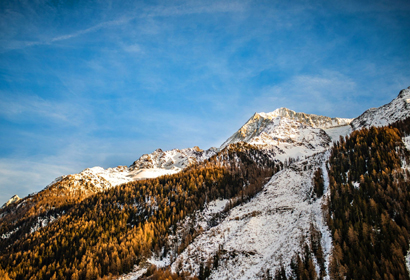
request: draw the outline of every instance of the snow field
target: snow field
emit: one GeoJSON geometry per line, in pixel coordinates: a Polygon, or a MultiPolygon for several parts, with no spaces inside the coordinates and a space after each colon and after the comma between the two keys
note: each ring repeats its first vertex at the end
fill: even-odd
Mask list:
{"type": "MultiPolygon", "coordinates": [[[[330,233],[324,221],[321,207],[322,199],[313,200],[310,198],[312,187],[313,172],[319,167],[323,167],[322,161],[327,161],[329,153],[322,153],[312,157],[303,162],[299,162],[276,174],[258,195],[248,203],[233,208],[225,219],[217,226],[207,229],[191,243],[172,265],[172,269],[175,273],[180,268],[193,274],[198,274],[200,262],[206,265],[206,261],[212,259],[219,252],[219,265],[217,269],[212,271],[210,279],[254,279],[263,276],[268,268],[272,275],[279,269],[281,264],[288,268],[291,259],[296,253],[300,253],[305,242],[309,242],[311,222],[322,234],[321,242],[327,261],[331,250],[331,240],[330,233]],[[306,164],[307,170],[303,171],[306,164]]],[[[327,176],[324,182],[328,182],[327,176]]]]}

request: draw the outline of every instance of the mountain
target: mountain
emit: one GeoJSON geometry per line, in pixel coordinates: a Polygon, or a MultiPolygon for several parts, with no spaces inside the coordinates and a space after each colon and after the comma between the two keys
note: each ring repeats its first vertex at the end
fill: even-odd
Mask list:
{"type": "Polygon", "coordinates": [[[158,176],[174,174],[193,164],[203,161],[217,153],[217,148],[211,148],[205,151],[197,147],[180,150],[176,149],[165,151],[158,149],[151,153],[143,155],[130,166],[121,166],[106,169],[99,167],[88,168],[77,174],[63,176],[58,178],[49,185],[49,187],[63,180],[71,181],[71,186],[78,186],[88,184],[94,186],[94,192],[103,190],[132,181],[160,177],[158,176]]]}
{"type": "MultiPolygon", "coordinates": [[[[256,113],[236,132],[221,145],[220,150],[233,143],[244,142],[254,145],[258,145],[261,148],[270,149],[277,159],[283,161],[289,158],[306,157],[322,151],[328,148],[331,142],[331,137],[335,137],[334,133],[329,136],[324,129],[337,129],[344,128],[349,125],[352,119],[333,118],[311,114],[299,113],[285,108],[281,108],[269,113],[256,113]]],[[[340,132],[335,130],[338,138],[340,132]]]]}
{"type": "Polygon", "coordinates": [[[180,150],[176,149],[164,152],[160,148],[150,154],[146,154],[142,156],[129,167],[125,166],[121,166],[105,169],[101,167],[88,168],[77,174],[64,175],[57,178],[52,182],[43,190],[28,196],[22,199],[15,195],[0,209],[0,222],[4,226],[0,233],[0,241],[8,239],[10,243],[27,233],[32,233],[46,226],[50,222],[60,218],[62,215],[72,207],[88,197],[100,192],[106,191],[114,187],[125,183],[178,173],[189,166],[203,161],[217,153],[217,148],[211,148],[205,151],[195,147],[180,150]]]}
{"type": "Polygon", "coordinates": [[[3,208],[7,206],[20,200],[20,199],[18,195],[15,195],[11,197],[2,207],[3,208]]]}
{"type": "Polygon", "coordinates": [[[410,227],[410,159],[409,150],[410,120],[408,103],[410,92],[408,88],[389,104],[367,111],[355,119],[332,118],[295,112],[284,107],[269,113],[256,113],[218,149],[201,150],[197,147],[187,149],[164,151],[160,149],[142,156],[131,165],[106,169],[93,167],[76,174],[59,177],[40,192],[12,202],[0,209],[0,276],[7,272],[11,279],[97,279],[105,276],[123,280],[148,279],[381,279],[380,275],[390,279],[409,279],[410,261],[409,245],[410,227]]]}
{"type": "Polygon", "coordinates": [[[156,169],[163,170],[168,170],[174,173],[178,172],[187,167],[193,164],[201,162],[207,159],[216,154],[218,150],[215,148],[211,148],[205,151],[196,146],[194,148],[190,148],[179,150],[180,149],[175,149],[165,152],[160,149],[158,149],[151,154],[147,154],[142,156],[130,166],[130,171],[141,170],[152,170],[156,169]]]}
{"type": "Polygon", "coordinates": [[[132,181],[158,177],[158,176],[174,174],[193,164],[200,162],[216,154],[217,150],[216,148],[211,148],[205,151],[200,149],[199,147],[181,149],[176,149],[165,151],[158,149],[149,154],[144,154],[129,167],[125,166],[117,166],[119,167],[105,169],[101,167],[88,168],[77,174],[69,175],[58,178],[51,184],[49,186],[54,184],[64,179],[72,180],[73,185],[79,185],[84,182],[89,182],[94,186],[102,190],[132,181]]]}
{"type": "Polygon", "coordinates": [[[229,203],[229,200],[219,200],[206,211],[199,214],[198,221],[194,227],[200,227],[203,231],[176,259],[172,265],[172,272],[185,271],[192,275],[199,275],[201,265],[206,266],[207,261],[214,261],[217,255],[219,264],[210,274],[209,279],[264,279],[267,267],[273,272],[279,269],[281,265],[289,266],[291,260],[295,253],[302,253],[301,243],[310,239],[311,227],[315,227],[321,236],[321,243],[324,249],[324,257],[328,259],[331,252],[331,234],[325,223],[325,219],[321,210],[324,198],[317,199],[312,194],[314,172],[320,167],[324,172],[325,193],[329,184],[326,167],[326,162],[330,154],[329,152],[322,152],[305,160],[294,163],[289,167],[275,174],[264,187],[262,192],[249,202],[235,207],[216,225],[210,223],[212,217],[222,213],[225,204],[229,203]]]}
{"type": "Polygon", "coordinates": [[[353,120],[351,124],[352,128],[355,130],[362,128],[368,128],[372,126],[385,126],[404,119],[410,117],[410,86],[406,89],[401,90],[398,96],[393,100],[389,103],[380,107],[376,108],[371,108],[366,111],[361,115],[353,120]]]}
{"type": "Polygon", "coordinates": [[[300,113],[284,108],[279,108],[272,112],[268,113],[256,113],[235,133],[222,144],[221,148],[223,148],[230,144],[241,141],[249,143],[255,142],[259,144],[274,144],[274,141],[278,139],[291,139],[295,136],[291,133],[296,131],[290,127],[296,123],[305,126],[294,127],[297,128],[308,128],[312,130],[311,128],[326,129],[350,124],[353,119],[333,118],[311,114],[300,113]],[[290,125],[280,127],[282,119],[290,125]]]}

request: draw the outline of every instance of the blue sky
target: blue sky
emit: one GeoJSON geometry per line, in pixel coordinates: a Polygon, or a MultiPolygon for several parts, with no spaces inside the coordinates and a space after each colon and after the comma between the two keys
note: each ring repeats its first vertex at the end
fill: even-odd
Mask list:
{"type": "Polygon", "coordinates": [[[410,1],[139,1],[10,1],[0,2],[0,205],[14,194],[22,196],[42,189],[56,177],[64,174],[77,173],[91,166],[111,167],[119,165],[129,165],[143,154],[151,152],[157,148],[167,149],[199,146],[204,149],[219,145],[232,134],[255,112],[269,112],[281,107],[334,117],[356,117],[368,108],[380,106],[395,98],[401,89],[410,86],[410,1]]]}

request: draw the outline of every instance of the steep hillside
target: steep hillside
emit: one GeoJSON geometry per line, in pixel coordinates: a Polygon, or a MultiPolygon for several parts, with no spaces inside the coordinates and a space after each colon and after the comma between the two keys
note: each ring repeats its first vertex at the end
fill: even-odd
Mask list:
{"type": "Polygon", "coordinates": [[[410,175],[408,167],[409,159],[409,152],[402,143],[400,130],[386,127],[376,128],[354,131],[350,136],[333,147],[329,161],[330,165],[329,177],[330,185],[329,226],[332,231],[333,243],[332,257],[330,267],[330,273],[331,279],[409,279],[409,273],[406,269],[405,256],[409,248],[410,222],[410,175]]]}
{"type": "Polygon", "coordinates": [[[323,202],[323,197],[318,198],[314,191],[313,174],[320,167],[324,172],[324,187],[325,197],[327,196],[328,184],[326,163],[329,153],[320,153],[305,160],[293,164],[278,173],[264,186],[263,191],[249,202],[233,208],[226,217],[215,226],[210,223],[199,223],[196,227],[201,226],[203,231],[172,264],[173,272],[186,271],[201,278],[207,269],[209,279],[262,279],[270,270],[273,274],[282,264],[288,267],[294,254],[301,253],[302,249],[301,244],[310,242],[310,231],[311,227],[318,229],[321,235],[321,243],[324,249],[324,258],[328,260],[331,247],[330,233],[325,223],[321,209],[323,202]]]}
{"type": "Polygon", "coordinates": [[[352,128],[355,130],[362,128],[369,128],[372,126],[385,126],[410,117],[410,86],[406,89],[401,90],[398,96],[393,100],[389,103],[380,107],[376,108],[372,108],[366,111],[361,115],[353,120],[351,124],[352,128]]]}
{"type": "Polygon", "coordinates": [[[34,232],[54,221],[62,216],[73,206],[79,203],[84,199],[95,194],[125,183],[148,178],[155,178],[163,175],[174,174],[193,164],[199,163],[216,154],[217,150],[214,148],[204,151],[197,147],[180,150],[176,149],[165,152],[159,149],[150,154],[143,155],[129,167],[125,166],[120,166],[113,168],[104,169],[100,167],[88,168],[77,174],[65,175],[57,178],[47,186],[44,190],[21,199],[14,195],[0,210],[0,248],[11,244],[26,234],[34,232]]]}
{"type": "MultiPolygon", "coordinates": [[[[97,193],[76,204],[59,219],[30,235],[25,235],[11,243],[1,243],[0,263],[13,279],[40,279],[54,277],[58,279],[92,279],[109,274],[116,275],[129,271],[135,263],[144,263],[153,253],[164,256],[176,250],[183,250],[184,244],[175,249],[175,244],[167,244],[168,236],[175,231],[176,223],[197,210],[203,210],[206,203],[213,200],[235,198],[236,203],[241,203],[255,195],[270,176],[281,168],[280,164],[274,164],[264,153],[249,145],[237,144],[229,147],[218,156],[214,156],[203,163],[192,166],[180,173],[149,180],[135,181],[97,193]]],[[[184,237],[186,243],[192,235],[199,234],[194,231],[184,237]]]]}

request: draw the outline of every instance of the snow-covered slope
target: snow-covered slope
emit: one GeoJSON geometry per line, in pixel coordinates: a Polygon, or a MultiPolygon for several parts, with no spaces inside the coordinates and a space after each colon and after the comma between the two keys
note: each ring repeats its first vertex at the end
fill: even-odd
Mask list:
{"type": "Polygon", "coordinates": [[[340,136],[344,136],[343,137],[348,135],[353,131],[351,126],[349,125],[346,125],[342,126],[328,128],[325,128],[324,131],[329,135],[333,142],[338,141],[340,138],[340,136]]]}
{"type": "Polygon", "coordinates": [[[259,146],[262,149],[268,149],[274,154],[276,159],[283,161],[288,158],[306,157],[322,151],[329,147],[332,139],[327,135],[323,129],[304,124],[296,120],[281,116],[275,116],[274,112],[268,117],[264,117],[264,115],[256,114],[221,146],[221,150],[228,145],[242,141],[250,144],[259,146]]]}
{"type": "Polygon", "coordinates": [[[389,103],[380,107],[376,108],[371,108],[366,111],[361,115],[353,120],[351,123],[352,128],[355,130],[362,128],[368,128],[372,126],[385,126],[400,120],[410,117],[410,86],[406,89],[401,90],[398,96],[393,100],[389,103]]]}
{"type": "Polygon", "coordinates": [[[190,165],[204,160],[216,154],[218,149],[214,148],[205,151],[195,147],[180,150],[176,149],[164,152],[160,148],[150,154],[145,154],[142,156],[129,167],[125,166],[121,166],[106,169],[99,167],[88,168],[77,174],[63,176],[58,178],[49,185],[49,187],[63,180],[72,180],[71,186],[77,186],[86,182],[94,186],[95,191],[99,191],[125,183],[142,179],[155,178],[164,175],[173,174],[179,172],[190,165]]]}
{"type": "Polygon", "coordinates": [[[242,141],[250,143],[255,142],[261,143],[261,141],[256,141],[253,139],[258,138],[264,140],[263,144],[276,144],[270,140],[277,140],[274,138],[290,138],[286,134],[287,127],[283,127],[282,131],[272,129],[281,124],[281,120],[287,120],[287,122],[298,123],[305,125],[298,128],[304,127],[303,128],[307,127],[319,129],[327,129],[329,128],[347,125],[351,122],[351,119],[333,118],[311,114],[300,113],[284,108],[280,108],[270,113],[256,113],[235,133],[226,141],[222,144],[221,149],[230,144],[242,141]],[[280,132],[278,135],[272,134],[280,132]]]}
{"type": "Polygon", "coordinates": [[[406,262],[407,269],[409,273],[409,277],[410,275],[410,249],[407,253],[406,258],[405,256],[406,262]]]}
{"type": "Polygon", "coordinates": [[[259,113],[259,115],[266,119],[273,119],[277,117],[285,117],[299,122],[310,126],[325,129],[323,128],[328,128],[350,124],[353,119],[341,118],[333,118],[312,114],[308,114],[301,112],[296,112],[292,110],[283,107],[269,113],[259,113]]]}
{"type": "Polygon", "coordinates": [[[248,203],[233,208],[227,217],[215,227],[211,227],[205,223],[199,223],[205,231],[193,241],[172,264],[172,270],[176,272],[182,269],[198,276],[201,262],[204,266],[208,260],[213,260],[215,255],[219,254],[219,267],[213,271],[209,279],[261,279],[269,268],[272,277],[281,264],[288,267],[293,256],[301,251],[301,245],[309,240],[312,225],[321,232],[321,241],[327,263],[331,248],[331,238],[321,210],[323,197],[315,200],[311,198],[313,172],[319,167],[323,169],[325,184],[325,198],[328,190],[328,181],[326,163],[330,152],[324,152],[293,164],[289,168],[277,173],[257,196],[248,203]]]}
{"type": "Polygon", "coordinates": [[[130,166],[130,170],[143,169],[158,169],[173,170],[177,172],[187,167],[191,164],[195,163],[200,162],[216,154],[218,149],[214,148],[211,148],[205,151],[196,146],[196,147],[179,150],[180,149],[175,149],[168,151],[163,152],[160,148],[150,154],[146,154],[142,156],[130,166]]]}

